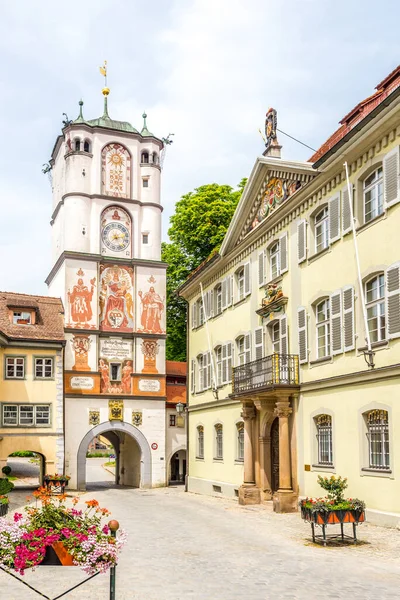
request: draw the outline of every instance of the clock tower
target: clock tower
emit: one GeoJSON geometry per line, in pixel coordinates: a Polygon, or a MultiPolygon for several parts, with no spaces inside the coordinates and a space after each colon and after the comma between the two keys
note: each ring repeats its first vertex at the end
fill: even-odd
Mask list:
{"type": "Polygon", "coordinates": [[[65,390],[65,472],[71,476],[71,488],[86,489],[86,449],[93,439],[101,436],[112,443],[116,452],[116,483],[139,487],[148,487],[166,484],[165,359],[166,325],[165,321],[166,265],[161,260],[160,154],[164,143],[149,131],[144,113],[141,132],[128,123],[110,118],[108,110],[109,89],[104,87],[104,114],[98,119],[85,120],[81,100],[79,115],[74,121],[66,121],[53,149],[51,160],[53,193],[52,236],[53,267],[46,281],[51,296],[60,296],[64,302],[66,340],[64,382],[65,390]]]}

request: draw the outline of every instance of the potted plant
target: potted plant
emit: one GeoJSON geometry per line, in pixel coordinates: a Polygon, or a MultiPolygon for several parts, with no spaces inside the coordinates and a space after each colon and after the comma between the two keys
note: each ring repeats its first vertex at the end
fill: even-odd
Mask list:
{"type": "Polygon", "coordinates": [[[352,523],[355,524],[365,521],[365,504],[362,500],[350,498],[345,499],[343,493],[348,486],[346,478],[332,476],[326,477],[318,476],[318,482],[322,488],[328,492],[326,497],[314,499],[308,497],[300,501],[301,516],[304,520],[318,525],[352,523]]]}
{"type": "Polygon", "coordinates": [[[0,518],[6,515],[8,511],[9,501],[7,494],[14,488],[14,484],[6,478],[1,478],[0,481],[0,518]]]}
{"type": "Polygon", "coordinates": [[[69,478],[71,477],[63,474],[59,474],[55,473],[57,474],[45,475],[43,479],[43,484],[49,492],[53,488],[58,488],[63,494],[65,489],[68,484],[69,478]]]}
{"type": "Polygon", "coordinates": [[[122,531],[118,537],[113,536],[108,525],[102,523],[102,519],[110,514],[108,510],[100,507],[96,500],[85,501],[86,507],[80,510],[75,506],[80,501],[76,498],[72,498],[72,506],[67,506],[65,495],[53,497],[45,487],[33,493],[40,505],[36,507],[29,506],[25,508],[25,514],[15,513],[12,521],[5,518],[0,518],[0,566],[7,570],[14,570],[23,575],[26,569],[33,568],[42,563],[55,564],[47,561],[50,552],[58,556],[58,564],[79,566],[90,575],[100,572],[105,572],[117,563],[119,554],[126,540],[126,534],[122,531]]]}

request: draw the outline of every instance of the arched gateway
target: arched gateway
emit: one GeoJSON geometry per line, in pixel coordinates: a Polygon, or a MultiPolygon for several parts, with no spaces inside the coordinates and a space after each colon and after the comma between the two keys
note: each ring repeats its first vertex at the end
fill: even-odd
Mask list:
{"type": "MultiPolygon", "coordinates": [[[[77,490],[86,490],[86,455],[89,444],[93,438],[101,435],[109,439],[115,446],[115,439],[119,440],[118,446],[122,445],[126,448],[125,453],[137,454],[137,461],[140,461],[140,479],[137,485],[142,488],[151,487],[152,480],[151,465],[151,453],[149,445],[145,437],[141,431],[132,425],[128,423],[120,421],[107,421],[96,426],[86,433],[79,446],[77,457],[77,490]],[[137,448],[138,452],[134,452],[137,448]]],[[[119,465],[120,459],[117,459],[117,483],[119,483],[119,465]]],[[[125,456],[124,465],[129,464],[128,456],[125,456]]]]}

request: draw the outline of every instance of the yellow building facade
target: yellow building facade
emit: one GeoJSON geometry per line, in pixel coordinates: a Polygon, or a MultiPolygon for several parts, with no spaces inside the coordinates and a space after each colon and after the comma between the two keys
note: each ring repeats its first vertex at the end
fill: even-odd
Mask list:
{"type": "Polygon", "coordinates": [[[0,436],[0,469],[6,465],[8,456],[15,451],[32,451],[40,456],[40,475],[64,472],[63,351],[64,345],[63,322],[63,307],[60,299],[0,292],[0,436]]]}
{"type": "Polygon", "coordinates": [[[348,496],[365,499],[370,519],[383,524],[400,523],[398,464],[400,460],[398,391],[400,380],[400,250],[397,238],[400,223],[399,156],[400,126],[400,68],[378,85],[373,96],[356,106],[341,122],[340,127],[307,163],[282,160],[276,134],[276,112],[268,111],[266,121],[267,150],[255,164],[219,253],[199,268],[179,290],[189,303],[189,491],[237,497],[242,504],[273,500],[275,511],[296,510],[299,496],[321,496],[317,474],[338,474],[349,478],[348,496]],[[348,166],[350,186],[346,182],[345,162],[348,166]]]}

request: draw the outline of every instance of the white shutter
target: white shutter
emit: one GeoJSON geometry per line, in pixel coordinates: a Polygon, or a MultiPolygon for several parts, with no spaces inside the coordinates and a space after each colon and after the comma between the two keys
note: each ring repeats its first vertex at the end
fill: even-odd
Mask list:
{"type": "Polygon", "coordinates": [[[343,289],[343,318],[344,340],[344,352],[345,352],[355,349],[355,329],[354,324],[355,320],[354,311],[354,289],[352,286],[348,286],[343,289]]]}
{"type": "Polygon", "coordinates": [[[308,350],[307,327],[307,315],[305,307],[298,307],[298,331],[299,353],[299,360],[300,364],[308,362],[308,350]]]}
{"type": "Polygon", "coordinates": [[[259,285],[260,287],[264,285],[266,281],[266,254],[265,250],[259,254],[258,259],[258,277],[259,285]]]}
{"type": "Polygon", "coordinates": [[[306,258],[307,253],[306,240],[306,234],[307,224],[305,220],[301,220],[297,226],[297,231],[298,253],[298,261],[299,263],[303,262],[306,258]]]}
{"type": "Polygon", "coordinates": [[[205,356],[206,356],[206,366],[207,364],[206,373],[206,389],[209,389],[211,386],[212,377],[211,368],[211,356],[210,352],[207,352],[205,356]]]}
{"type": "Polygon", "coordinates": [[[391,339],[400,337],[400,263],[396,263],[387,268],[386,272],[387,292],[387,297],[386,301],[387,305],[386,309],[387,319],[387,325],[388,339],[391,339]]]}
{"type": "Polygon", "coordinates": [[[209,299],[208,292],[202,294],[202,301],[204,297],[203,306],[204,320],[205,322],[208,318],[209,304],[209,299]]]}
{"type": "Polygon", "coordinates": [[[201,355],[198,358],[198,387],[200,393],[204,390],[204,357],[205,356],[201,355]]]}
{"type": "Polygon", "coordinates": [[[351,216],[348,190],[347,186],[342,190],[342,229],[343,235],[347,233],[352,230],[351,216]]]}
{"type": "Polygon", "coordinates": [[[196,371],[196,363],[195,359],[191,359],[191,376],[190,374],[191,393],[194,394],[196,389],[195,381],[196,371]]]}
{"type": "Polygon", "coordinates": [[[282,274],[288,271],[288,234],[287,232],[282,236],[280,237],[279,242],[280,269],[280,274],[282,274]]]}
{"type": "Polygon", "coordinates": [[[280,353],[284,355],[288,355],[288,337],[287,318],[288,317],[284,316],[280,319],[279,323],[280,327],[280,353]]]}
{"type": "Polygon", "coordinates": [[[196,328],[197,326],[197,308],[198,306],[197,301],[193,303],[192,308],[192,329],[196,328]]]}
{"type": "Polygon", "coordinates": [[[231,382],[232,380],[232,374],[233,354],[233,343],[229,342],[226,344],[227,350],[227,382],[231,382]]]}
{"type": "Polygon", "coordinates": [[[231,306],[233,303],[233,293],[234,277],[233,275],[229,275],[227,279],[227,306],[231,306]]]}
{"type": "Polygon", "coordinates": [[[213,289],[208,292],[210,297],[209,304],[209,318],[214,317],[214,289],[213,289]]]}
{"type": "Polygon", "coordinates": [[[263,359],[264,355],[264,344],[263,327],[259,327],[254,330],[254,338],[255,356],[255,360],[263,359]]]}
{"type": "Polygon", "coordinates": [[[399,184],[400,186],[399,151],[399,147],[397,147],[386,155],[383,161],[384,191],[385,204],[388,208],[400,201],[399,184]]]}
{"type": "Polygon", "coordinates": [[[245,363],[251,362],[251,337],[250,333],[249,333],[244,336],[245,361],[245,363]]]}
{"type": "Polygon", "coordinates": [[[250,274],[251,276],[250,269],[250,262],[244,264],[244,295],[246,296],[250,294],[251,292],[251,279],[250,274]]]}
{"type": "Polygon", "coordinates": [[[221,303],[222,307],[222,311],[226,309],[227,307],[227,295],[226,291],[227,285],[227,278],[226,278],[222,280],[221,287],[221,293],[222,299],[221,297],[222,302],[221,303]]]}
{"type": "Polygon", "coordinates": [[[330,244],[340,239],[340,195],[337,195],[329,200],[329,238],[330,244]]]}
{"type": "Polygon", "coordinates": [[[221,379],[222,379],[221,383],[223,384],[227,383],[228,379],[228,374],[227,353],[227,348],[228,350],[227,344],[223,344],[221,348],[221,356],[222,364],[221,373],[222,371],[221,379]]]}
{"type": "Polygon", "coordinates": [[[343,351],[342,336],[342,300],[341,289],[331,294],[330,299],[330,322],[331,354],[336,355],[343,351]]]}

